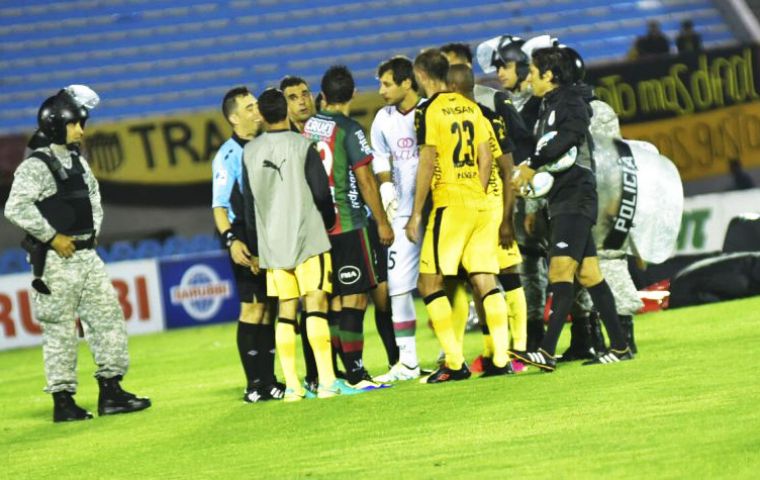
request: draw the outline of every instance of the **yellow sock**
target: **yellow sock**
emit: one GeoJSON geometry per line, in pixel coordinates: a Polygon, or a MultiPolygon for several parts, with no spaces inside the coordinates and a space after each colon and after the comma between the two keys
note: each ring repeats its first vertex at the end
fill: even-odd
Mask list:
{"type": "Polygon", "coordinates": [[[463,345],[467,321],[469,314],[469,296],[464,281],[457,279],[455,283],[447,285],[447,295],[451,302],[452,314],[452,324],[456,338],[460,345],[463,345]]]}
{"type": "Polygon", "coordinates": [[[331,386],[335,380],[332,358],[330,339],[330,332],[327,320],[327,314],[319,312],[310,312],[306,319],[306,327],[309,340],[314,356],[317,367],[320,385],[331,386]]]}
{"type": "Polygon", "coordinates": [[[460,370],[464,361],[461,345],[457,340],[452,324],[452,313],[451,306],[448,299],[443,292],[438,292],[425,298],[426,307],[437,337],[444,351],[446,358],[446,365],[453,370],[460,370]]]}
{"type": "Polygon", "coordinates": [[[527,304],[523,287],[519,287],[509,291],[505,294],[508,311],[509,329],[511,337],[512,349],[524,352],[527,348],[527,304]]]}
{"type": "Polygon", "coordinates": [[[495,367],[504,367],[509,360],[507,351],[509,347],[509,336],[507,314],[507,308],[505,300],[497,288],[485,295],[483,302],[483,306],[485,311],[487,324],[490,331],[493,347],[493,363],[495,367]]]}
{"type": "Polygon", "coordinates": [[[482,357],[489,358],[493,357],[494,348],[493,343],[486,319],[485,311],[484,310],[482,300],[475,299],[475,305],[480,324],[483,337],[483,348],[482,357]]]}
{"type": "Polygon", "coordinates": [[[279,319],[276,328],[276,347],[277,353],[286,381],[286,387],[299,393],[302,389],[297,375],[296,366],[296,343],[295,320],[285,319],[279,319]]]}

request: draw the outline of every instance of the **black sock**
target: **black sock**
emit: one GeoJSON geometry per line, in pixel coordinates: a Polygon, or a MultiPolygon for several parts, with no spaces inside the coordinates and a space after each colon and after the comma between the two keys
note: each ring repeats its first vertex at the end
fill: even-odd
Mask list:
{"type": "Polygon", "coordinates": [[[263,324],[261,325],[256,325],[258,331],[256,332],[259,355],[259,369],[261,380],[264,385],[270,385],[274,383],[275,379],[274,368],[275,370],[275,328],[273,324],[263,324]]]}
{"type": "Polygon", "coordinates": [[[328,324],[330,332],[331,344],[331,350],[334,370],[337,377],[339,371],[338,362],[339,357],[345,368],[346,363],[343,358],[339,333],[340,331],[340,319],[342,315],[342,312],[337,312],[330,310],[332,311],[328,311],[328,324]]]}
{"type": "Polygon", "coordinates": [[[606,329],[610,342],[610,348],[617,350],[624,350],[627,346],[626,340],[618,318],[614,297],[606,281],[604,280],[596,285],[587,289],[606,329]]]}
{"type": "Polygon", "coordinates": [[[242,322],[238,322],[237,335],[237,345],[240,358],[247,382],[247,387],[250,388],[256,383],[261,381],[260,375],[259,360],[261,357],[257,343],[257,325],[242,322]]]}
{"type": "Polygon", "coordinates": [[[306,318],[307,318],[305,310],[301,311],[300,324],[300,330],[302,345],[305,366],[306,370],[305,379],[306,382],[313,382],[317,380],[318,374],[315,358],[308,337],[306,325],[306,318]]]}
{"type": "Polygon", "coordinates": [[[389,367],[395,365],[399,360],[399,349],[396,342],[391,313],[390,311],[382,311],[375,307],[375,322],[377,331],[383,343],[387,355],[389,367]]]}
{"type": "Polygon", "coordinates": [[[344,363],[346,367],[346,373],[348,381],[353,384],[361,380],[364,370],[362,355],[364,342],[363,329],[363,322],[365,311],[352,308],[343,308],[340,317],[340,337],[344,363]]]}
{"type": "Polygon", "coordinates": [[[553,356],[555,353],[555,349],[573,302],[574,298],[574,286],[572,282],[557,282],[549,285],[549,291],[552,295],[552,305],[548,328],[541,343],[541,349],[553,356]]]}

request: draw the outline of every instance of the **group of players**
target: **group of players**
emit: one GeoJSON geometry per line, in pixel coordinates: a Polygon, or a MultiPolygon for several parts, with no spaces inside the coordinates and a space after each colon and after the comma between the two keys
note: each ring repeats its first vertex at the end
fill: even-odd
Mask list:
{"type": "Polygon", "coordinates": [[[374,117],[369,142],[360,124],[348,116],[356,85],[348,68],[341,66],[330,67],[321,79],[319,107],[306,80],[291,75],[256,97],[244,87],[232,89],[224,97],[221,108],[234,133],[213,158],[213,218],[233,260],[242,305],[236,341],[248,384],[243,399],[249,402],[277,399],[288,401],[359,393],[388,387],[392,382],[420,378],[423,384],[467,379],[472,375],[463,357],[463,340],[469,305],[468,287],[483,325],[484,343],[482,366],[484,376],[509,375],[529,364],[547,372],[556,369],[555,347],[574,298],[574,281],[587,289],[607,329],[611,345],[586,363],[611,363],[634,358],[616,314],[615,300],[600,270],[591,230],[598,214],[590,132],[592,91],[578,77],[580,57],[572,49],[555,44],[527,52],[521,39],[506,36],[494,39],[489,58],[478,58],[480,65],[495,71],[506,92],[475,85],[470,48],[460,43],[423,51],[413,61],[398,55],[378,67],[379,92],[386,104],[374,117]],[[548,282],[553,304],[546,333],[529,347],[526,298],[517,269],[521,259],[514,228],[515,195],[530,191],[535,173],[551,167],[572,149],[574,162],[553,174],[553,184],[546,197],[549,215],[548,282]],[[415,345],[416,314],[412,291],[418,289],[443,352],[436,371],[421,371],[415,345]],[[376,325],[388,356],[389,372],[373,378],[363,366],[363,322],[370,295],[375,305],[376,325]],[[301,333],[307,377],[301,382],[296,372],[296,334],[301,333]],[[274,374],[275,351],[280,361],[286,384],[278,383],[274,374]],[[346,370],[338,371],[338,357],[346,370]]]}

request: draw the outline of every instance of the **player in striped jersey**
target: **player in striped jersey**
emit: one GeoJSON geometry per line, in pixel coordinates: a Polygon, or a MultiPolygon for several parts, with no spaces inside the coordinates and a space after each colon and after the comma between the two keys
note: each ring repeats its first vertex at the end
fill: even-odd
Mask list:
{"type": "Polygon", "coordinates": [[[331,310],[337,313],[337,323],[333,320],[332,330],[333,342],[340,342],[348,382],[355,388],[364,389],[380,388],[384,385],[372,381],[363,364],[363,320],[368,300],[368,291],[377,285],[374,254],[369,238],[365,201],[377,222],[380,242],[389,246],[393,241],[393,231],[382,206],[377,184],[370,167],[373,156],[361,126],[348,116],[356,85],[349,70],[343,66],[333,66],[322,77],[321,88],[325,101],[323,109],[305,123],[303,135],[316,143],[329,178],[337,217],[336,225],[328,232],[332,246],[335,297],[331,302],[331,310]]]}

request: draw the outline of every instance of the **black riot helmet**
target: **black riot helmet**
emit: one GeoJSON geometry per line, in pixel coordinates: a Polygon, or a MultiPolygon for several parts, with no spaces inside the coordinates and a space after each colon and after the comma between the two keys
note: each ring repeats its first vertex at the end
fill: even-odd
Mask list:
{"type": "Polygon", "coordinates": [[[585,77],[585,64],[579,53],[575,50],[569,47],[562,45],[560,45],[565,54],[567,60],[571,71],[572,71],[572,79],[573,83],[578,83],[583,81],[585,77]]]}
{"type": "Polygon", "coordinates": [[[516,66],[516,70],[519,82],[525,81],[529,73],[530,59],[521,48],[525,42],[523,39],[509,35],[503,36],[495,53],[494,65],[497,69],[500,65],[496,62],[505,65],[510,62],[514,62],[516,66]]]}
{"type": "Polygon", "coordinates": [[[83,128],[89,115],[87,107],[79,106],[74,100],[65,90],[61,90],[57,95],[47,98],[42,104],[38,112],[38,126],[40,131],[55,144],[66,144],[67,131],[66,126],[69,123],[81,122],[83,128]]]}

